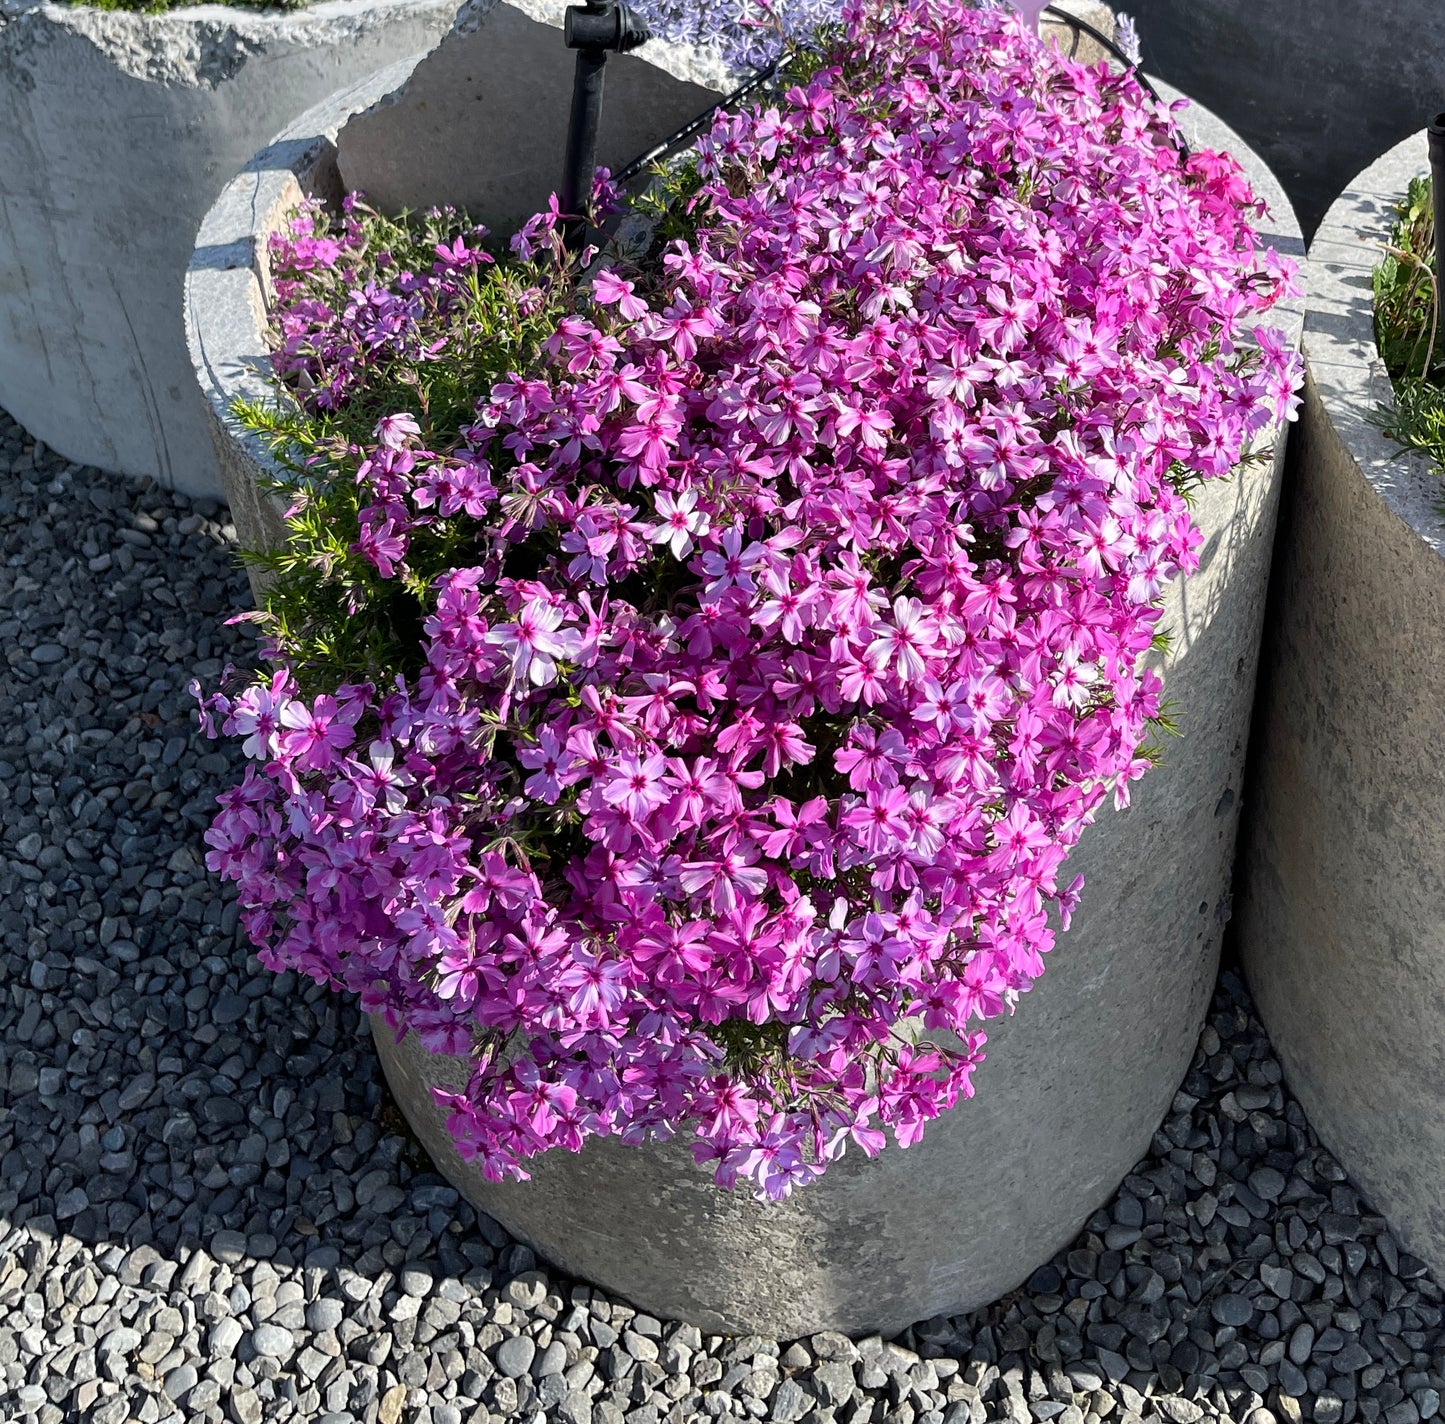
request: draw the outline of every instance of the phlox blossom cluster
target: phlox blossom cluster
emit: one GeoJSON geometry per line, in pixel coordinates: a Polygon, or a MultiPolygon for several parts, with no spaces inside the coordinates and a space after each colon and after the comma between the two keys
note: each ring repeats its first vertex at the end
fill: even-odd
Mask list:
{"type": "Polygon", "coordinates": [[[1082,888],[1066,859],[1102,803],[1141,774],[1162,683],[1148,662],[1166,582],[1197,563],[1187,487],[1223,475],[1292,407],[1297,365],[1262,316],[1290,285],[1290,269],[1255,240],[1256,202],[1231,158],[1178,147],[1171,118],[1130,76],[1078,65],[1040,44],[1015,14],[943,0],[852,4],[843,40],[775,106],[719,117],[699,146],[692,233],[646,265],[604,264],[556,327],[544,360],[479,392],[473,420],[445,440],[417,410],[388,413],[354,463],[366,499],[352,555],[397,582],[443,533],[462,555],[425,585],[417,669],[303,692],[307,670],[285,662],[246,690],[208,698],[207,712],[255,758],[209,833],[211,867],[239,882],[245,923],[264,960],[356,992],[368,1011],[473,1065],[465,1088],[440,1094],[460,1149],[490,1177],[522,1176],[532,1155],[612,1134],[634,1143],[683,1133],[717,1178],[776,1199],[820,1176],[848,1147],[908,1146],[971,1089],[987,1020],[1011,1009],[1037,977],[1082,888]]]}
{"type": "Polygon", "coordinates": [[[717,53],[730,68],[738,71],[759,70],[776,61],[789,42],[805,42],[822,26],[839,24],[843,0],[729,0],[723,4],[703,5],[681,0],[635,0],[632,7],[658,38],[702,46],[717,53]]]}
{"type": "MultiPolygon", "coordinates": [[[[446,244],[437,244],[433,268],[420,272],[396,266],[388,253],[369,250],[365,207],[354,194],[346,196],[340,220],[333,224],[318,199],[305,202],[271,243],[275,333],[271,360],[275,375],[293,385],[315,411],[335,411],[365,392],[368,376],[380,367],[426,362],[446,343],[445,334],[465,302],[468,274],[491,260],[480,244],[486,233],[482,229],[455,230],[446,244]]],[[[454,210],[437,210],[427,216],[440,226],[463,228],[454,210]]]]}

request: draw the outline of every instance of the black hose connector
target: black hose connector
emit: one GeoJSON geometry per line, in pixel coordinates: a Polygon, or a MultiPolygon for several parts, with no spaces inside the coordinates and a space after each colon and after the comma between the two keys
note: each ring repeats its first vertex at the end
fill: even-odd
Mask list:
{"type": "Polygon", "coordinates": [[[1445,249],[1445,112],[1434,116],[1427,127],[1427,141],[1432,180],[1433,219],[1436,281],[1438,285],[1445,276],[1445,267],[1442,267],[1441,254],[1445,249]]]}
{"type": "Polygon", "coordinates": [[[586,243],[587,213],[596,166],[596,154],[602,104],[607,53],[626,53],[642,45],[650,36],[646,26],[622,0],[589,0],[585,4],[569,6],[564,15],[564,39],[567,47],[578,51],[577,55],[567,145],[559,203],[563,218],[563,239],[568,250],[577,251],[586,243]]]}
{"type": "Polygon", "coordinates": [[[643,44],[651,36],[646,26],[628,6],[618,0],[589,0],[586,4],[570,6],[564,15],[564,39],[567,47],[573,49],[596,48],[606,52],[627,53],[643,44]]]}

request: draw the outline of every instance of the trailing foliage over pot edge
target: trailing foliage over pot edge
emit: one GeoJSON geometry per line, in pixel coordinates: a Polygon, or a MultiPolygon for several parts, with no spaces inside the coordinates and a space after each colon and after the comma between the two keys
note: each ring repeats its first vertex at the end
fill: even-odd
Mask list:
{"type": "Polygon", "coordinates": [[[555,210],[532,221],[503,262],[441,216],[383,252],[384,223],[355,205],[336,233],[312,209],[280,245],[280,371],[301,397],[288,415],[251,414],[305,462],[287,483],[293,538],[270,562],[274,673],[204,700],[205,712],[256,759],[210,832],[212,868],[240,882],[246,927],[267,961],[358,992],[367,1010],[474,1064],[470,1084],[444,1098],[459,1145],[489,1176],[522,1175],[529,1155],[607,1133],[635,1142],[687,1129],[719,1180],[777,1198],[818,1176],[851,1142],[875,1154],[889,1129],[904,1146],[970,1088],[988,1020],[1030,987],[1082,887],[1063,878],[1068,852],[1111,791],[1122,804],[1160,710],[1161,680],[1147,664],[1165,583],[1197,560],[1190,488],[1229,473],[1294,403],[1296,360],[1260,318],[1290,284],[1290,266],[1256,243],[1249,185],[1226,155],[1180,155],[1171,118],[1133,80],[1046,52],[1015,16],[942,0],[852,4],[775,107],[722,116],[662,192],[659,234],[646,254],[613,254],[589,278],[559,250],[555,210]]]}

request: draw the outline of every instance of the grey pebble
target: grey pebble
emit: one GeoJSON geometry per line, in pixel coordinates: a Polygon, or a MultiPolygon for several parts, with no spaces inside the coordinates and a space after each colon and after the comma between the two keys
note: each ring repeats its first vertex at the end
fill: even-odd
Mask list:
{"type": "Polygon", "coordinates": [[[1308,1384],[1306,1376],[1292,1361],[1286,1360],[1279,1364],[1279,1383],[1282,1394],[1298,1398],[1304,1397],[1308,1390],[1308,1384]]]}
{"type": "Polygon", "coordinates": [[[229,1410],[236,1424],[260,1424],[263,1417],[263,1411],[260,1399],[253,1390],[244,1387],[232,1390],[229,1400],[229,1410]]]}
{"type": "Polygon", "coordinates": [[[235,1264],[244,1259],[247,1249],[246,1237],[239,1232],[228,1230],[219,1230],[212,1236],[209,1250],[216,1260],[229,1264],[235,1264]]]}
{"type": "Polygon", "coordinates": [[[778,1386],[772,1397],[768,1419],[779,1424],[794,1424],[807,1413],[813,1401],[797,1381],[788,1378],[778,1386]]]}
{"type": "Polygon", "coordinates": [[[547,1279],[539,1272],[534,1270],[521,1273],[507,1282],[503,1290],[503,1298],[513,1305],[525,1310],[531,1310],[540,1305],[547,1295],[547,1279]]]}
{"type": "Polygon", "coordinates": [[[343,1302],[333,1297],[321,1297],[309,1304],[306,1309],[306,1324],[308,1329],[319,1334],[333,1330],[340,1324],[344,1314],[343,1302]]]}
{"type": "Polygon", "coordinates": [[[820,1332],[798,1342],[730,1339],[659,1319],[555,1273],[470,1208],[387,1119],[383,1086],[355,1004],[291,974],[278,980],[250,954],[233,894],[203,868],[213,797],[240,778],[239,750],[200,738],[186,684],[252,658],[250,632],[223,621],[249,599],[217,505],[70,466],[0,419],[0,648],[25,649],[0,682],[0,1059],[0,1417],[46,1424],[294,1424],[499,1424],[686,1424],[711,1418],[805,1424],[1434,1424],[1445,1384],[1445,1298],[1319,1144],[1290,1094],[1235,969],[1225,966],[1190,1068],[1152,1145],[1112,1198],[1026,1286],[981,1312],[920,1322],[893,1341],[820,1332]]]}
{"type": "Polygon", "coordinates": [[[105,1334],[98,1343],[98,1353],[105,1355],[126,1355],[138,1349],[141,1342],[141,1334],[130,1327],[116,1326],[105,1334]]]}
{"type": "Polygon", "coordinates": [[[1216,1298],[1211,1305],[1211,1313],[1216,1321],[1224,1325],[1239,1327],[1248,1324],[1254,1313],[1254,1308],[1250,1301],[1241,1295],[1233,1294],[1226,1294],[1216,1298]]]}
{"type": "Polygon", "coordinates": [[[517,1379],[527,1374],[536,1353],[535,1341],[524,1335],[516,1335],[503,1340],[497,1347],[495,1354],[496,1365],[503,1375],[510,1379],[517,1379]]]}
{"type": "Polygon", "coordinates": [[[1284,1192],[1286,1181],[1283,1175],[1274,1168],[1262,1167],[1251,1173],[1248,1180],[1251,1191],[1265,1202],[1275,1202],[1284,1192]]]}
{"type": "Polygon", "coordinates": [[[170,1370],[164,1377],[163,1387],[166,1395],[173,1401],[178,1401],[184,1396],[189,1396],[198,1383],[198,1373],[194,1366],[188,1363],[170,1370]]]}
{"type": "Polygon", "coordinates": [[[290,1331],[278,1325],[264,1324],[253,1330],[250,1339],[251,1345],[257,1354],[283,1360],[289,1359],[295,1349],[295,1339],[290,1331]]]}

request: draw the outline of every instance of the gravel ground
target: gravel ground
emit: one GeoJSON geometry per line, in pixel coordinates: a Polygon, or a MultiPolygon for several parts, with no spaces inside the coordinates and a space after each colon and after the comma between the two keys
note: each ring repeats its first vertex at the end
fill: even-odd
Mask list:
{"type": "Polygon", "coordinates": [[[222,508],[66,465],[0,419],[0,837],[0,1416],[6,1423],[343,1420],[444,1424],[502,1419],[624,1424],[734,1417],[814,1424],[983,1424],[983,1420],[1192,1424],[1212,1415],[1255,1424],[1417,1424],[1438,1415],[1445,1365],[1440,1291],[1351,1188],[1280,1084],[1280,1071],[1236,974],[1224,972],[1192,1069],[1148,1155],[1075,1241],[1022,1290],[976,1315],[921,1323],[895,1341],[721,1339],[651,1318],[547,1271],[429,1170],[390,1106],[355,1008],[309,985],[262,971],[237,938],[235,906],[208,878],[199,859],[211,798],[237,775],[237,759],[196,732],[186,684],[245,658],[248,638],[222,621],[245,597],[222,508]]]}

